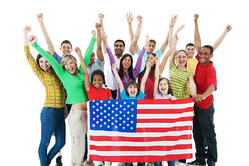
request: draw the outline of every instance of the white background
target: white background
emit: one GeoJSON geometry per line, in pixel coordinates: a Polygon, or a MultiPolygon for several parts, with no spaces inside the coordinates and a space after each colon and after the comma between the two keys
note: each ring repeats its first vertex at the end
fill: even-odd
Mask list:
{"type": "MultiPolygon", "coordinates": [[[[248,131],[248,86],[247,80],[248,74],[248,27],[248,5],[243,1],[212,1],[196,1],[192,0],[184,1],[177,0],[171,1],[134,1],[130,0],[82,1],[65,0],[53,1],[10,0],[1,2],[0,11],[1,24],[0,29],[1,65],[0,64],[1,80],[0,84],[1,102],[0,139],[1,165],[39,165],[38,150],[40,138],[40,112],[43,106],[45,95],[45,89],[31,70],[24,55],[23,44],[23,29],[25,25],[29,25],[33,28],[31,34],[35,34],[38,38],[38,42],[45,50],[47,47],[35,15],[41,11],[44,15],[44,21],[56,50],[60,54],[60,41],[67,39],[71,41],[74,47],[79,46],[83,51],[87,48],[91,37],[90,33],[98,19],[97,18],[98,13],[105,14],[104,24],[110,46],[119,38],[126,40],[126,53],[130,44],[129,39],[128,28],[125,17],[126,12],[133,11],[135,16],[139,14],[144,17],[142,32],[139,42],[140,47],[143,46],[146,34],[157,41],[157,47],[160,47],[167,34],[169,21],[172,14],[178,14],[179,18],[176,24],[176,28],[183,24],[187,27],[180,34],[177,49],[184,49],[187,42],[193,42],[194,30],[193,16],[195,12],[199,14],[199,26],[202,44],[213,44],[218,37],[224,30],[227,24],[231,24],[233,28],[220,46],[214,53],[213,61],[217,71],[218,88],[215,94],[215,119],[218,147],[218,165],[247,165],[249,144],[248,131]]],[[[67,130],[67,142],[62,151],[65,165],[70,165],[70,143],[69,130],[67,130]]],[[[134,18],[133,25],[134,32],[138,22],[134,18]]],[[[37,51],[32,48],[31,52],[36,57],[37,51]]]]}

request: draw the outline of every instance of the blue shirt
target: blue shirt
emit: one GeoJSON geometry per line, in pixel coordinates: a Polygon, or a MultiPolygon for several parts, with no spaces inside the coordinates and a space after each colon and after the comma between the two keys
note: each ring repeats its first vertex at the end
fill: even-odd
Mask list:
{"type": "Polygon", "coordinates": [[[124,89],[121,94],[121,96],[120,94],[121,99],[144,99],[145,95],[141,90],[139,92],[136,97],[129,97],[126,92],[125,89],[124,89]]]}

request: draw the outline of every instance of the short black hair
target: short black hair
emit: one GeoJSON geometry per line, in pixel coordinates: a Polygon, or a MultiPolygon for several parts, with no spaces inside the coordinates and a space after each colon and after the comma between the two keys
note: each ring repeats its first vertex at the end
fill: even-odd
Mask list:
{"type": "Polygon", "coordinates": [[[125,48],[125,42],[123,40],[119,39],[114,42],[114,47],[117,42],[122,42],[125,48]]]}
{"type": "Polygon", "coordinates": [[[61,42],[61,46],[65,43],[71,44],[70,45],[72,49],[72,45],[70,41],[68,40],[64,40],[61,42]]]}
{"type": "Polygon", "coordinates": [[[195,47],[196,46],[192,43],[188,43],[185,48],[189,47],[187,46],[191,46],[195,47]]]}
{"type": "Polygon", "coordinates": [[[150,39],[149,42],[151,42],[155,44],[156,46],[156,41],[154,39],[150,39]]]}
{"type": "Polygon", "coordinates": [[[210,45],[205,45],[201,48],[206,48],[210,50],[210,55],[212,55],[214,50],[212,46],[210,45]]]}
{"type": "Polygon", "coordinates": [[[93,81],[93,76],[96,75],[101,75],[103,79],[103,82],[104,86],[106,82],[105,81],[105,77],[103,71],[102,71],[98,69],[96,70],[94,70],[91,77],[91,85],[93,81]]]}

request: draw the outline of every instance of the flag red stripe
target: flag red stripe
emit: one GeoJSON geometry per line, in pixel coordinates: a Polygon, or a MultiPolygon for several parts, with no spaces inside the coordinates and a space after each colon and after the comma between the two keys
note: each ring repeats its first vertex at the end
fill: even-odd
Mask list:
{"type": "Polygon", "coordinates": [[[178,144],[180,145],[168,146],[118,146],[120,147],[114,146],[102,146],[90,145],[90,150],[105,151],[166,151],[175,150],[188,149],[192,149],[192,144],[178,144]]]}
{"type": "Polygon", "coordinates": [[[192,130],[192,126],[177,126],[179,127],[164,128],[138,128],[137,127],[136,132],[162,132],[177,131],[192,130]]]}
{"type": "Polygon", "coordinates": [[[150,162],[163,161],[167,161],[183,159],[188,159],[193,157],[192,154],[192,153],[188,154],[178,154],[162,156],[128,156],[106,156],[90,155],[89,158],[90,161],[102,161],[119,162],[138,162],[136,161],[143,162],[150,162]]]}
{"type": "Polygon", "coordinates": [[[144,100],[144,99],[137,100],[137,104],[145,104],[143,105],[150,104],[164,104],[162,105],[169,104],[187,104],[195,101],[191,98],[188,98],[186,99],[171,100],[169,99],[155,99],[157,100],[152,99],[148,99],[144,100]]]}
{"type": "Polygon", "coordinates": [[[165,109],[167,108],[163,109],[137,109],[137,114],[178,114],[186,112],[191,112],[193,111],[193,107],[187,107],[189,108],[179,109],[165,109]]]}
{"type": "Polygon", "coordinates": [[[90,136],[90,140],[95,141],[107,141],[118,142],[122,141],[129,142],[145,142],[162,141],[177,141],[183,139],[191,139],[191,135],[182,135],[178,136],[170,136],[154,137],[132,137],[116,136],[90,136]]]}
{"type": "Polygon", "coordinates": [[[137,123],[173,123],[187,121],[192,121],[193,117],[192,116],[190,117],[184,117],[173,119],[137,119],[137,123]]]}

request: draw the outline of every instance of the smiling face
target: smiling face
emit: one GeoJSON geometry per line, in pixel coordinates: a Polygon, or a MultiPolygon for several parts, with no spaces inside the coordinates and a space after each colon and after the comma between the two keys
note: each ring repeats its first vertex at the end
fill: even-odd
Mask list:
{"type": "Polygon", "coordinates": [[[168,89],[169,89],[168,83],[166,79],[162,79],[159,83],[158,88],[159,92],[165,95],[169,94],[168,93],[168,89]]]}
{"type": "Polygon", "coordinates": [[[149,62],[152,68],[155,64],[155,57],[151,54],[149,54],[147,58],[146,63],[149,62]]]}
{"type": "Polygon", "coordinates": [[[61,46],[60,50],[61,50],[63,55],[66,55],[71,53],[72,52],[72,48],[70,44],[68,43],[63,43],[61,46]]]}
{"type": "Polygon", "coordinates": [[[70,58],[68,58],[64,65],[64,67],[70,74],[75,75],[77,70],[77,66],[75,62],[75,61],[70,58]]]}
{"type": "Polygon", "coordinates": [[[92,85],[96,88],[98,89],[103,87],[102,86],[104,82],[103,77],[101,75],[97,74],[96,74],[94,75],[93,76],[92,81],[92,85]]]}
{"type": "Polygon", "coordinates": [[[131,65],[132,61],[131,63],[131,57],[130,56],[126,56],[121,62],[124,70],[128,70],[131,65]]]}
{"type": "Polygon", "coordinates": [[[187,51],[188,58],[193,58],[193,57],[195,53],[195,47],[193,46],[187,46],[186,49],[186,53],[187,51]]]}
{"type": "Polygon", "coordinates": [[[127,92],[130,98],[131,97],[136,97],[136,96],[138,92],[138,88],[136,84],[130,84],[127,88],[127,92]]]}
{"type": "Polygon", "coordinates": [[[147,50],[148,53],[153,53],[156,47],[156,43],[152,42],[149,42],[148,52],[147,50]]]}
{"type": "Polygon", "coordinates": [[[187,54],[183,51],[179,51],[176,56],[176,58],[177,66],[180,67],[185,68],[186,67],[187,59],[188,59],[187,54]]]}
{"type": "Polygon", "coordinates": [[[117,41],[114,45],[114,51],[116,56],[121,57],[123,54],[125,47],[123,43],[118,41],[118,43],[117,41]]]}
{"type": "Polygon", "coordinates": [[[39,65],[42,70],[47,71],[51,66],[47,60],[43,57],[40,57],[39,60],[39,65]]]}
{"type": "Polygon", "coordinates": [[[210,59],[211,59],[213,55],[214,54],[210,55],[210,49],[209,49],[205,47],[201,48],[201,49],[199,53],[199,58],[200,64],[205,65],[206,65],[210,63],[210,59]]]}

